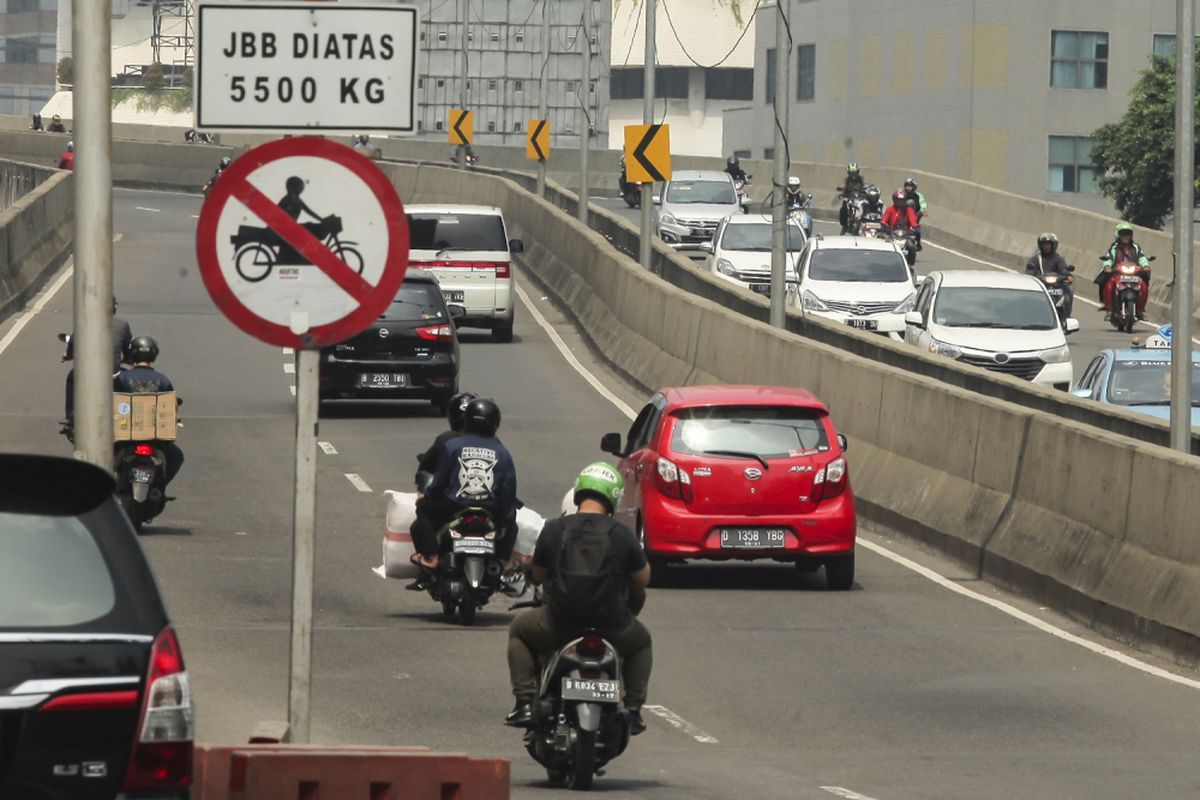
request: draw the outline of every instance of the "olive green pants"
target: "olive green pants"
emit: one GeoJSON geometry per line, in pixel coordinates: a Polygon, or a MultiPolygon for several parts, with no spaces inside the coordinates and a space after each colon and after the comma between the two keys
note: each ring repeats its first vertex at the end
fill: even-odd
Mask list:
{"type": "MultiPolygon", "coordinates": [[[[547,658],[567,640],[565,634],[551,626],[547,609],[539,607],[521,613],[510,623],[508,646],[508,659],[513,693],[519,701],[531,702],[538,693],[540,676],[536,659],[539,654],[547,658]]],[[[635,618],[630,625],[620,630],[602,630],[602,634],[615,648],[622,659],[622,672],[625,694],[624,703],[628,709],[640,709],[645,702],[653,662],[651,637],[647,628],[635,618]]]]}

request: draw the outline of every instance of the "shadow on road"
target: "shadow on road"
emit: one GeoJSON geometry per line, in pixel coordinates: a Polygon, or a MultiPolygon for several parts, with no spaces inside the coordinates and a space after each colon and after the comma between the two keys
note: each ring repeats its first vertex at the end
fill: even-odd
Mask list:
{"type": "Polygon", "coordinates": [[[433,418],[441,416],[428,400],[369,400],[348,399],[344,400],[323,400],[320,407],[320,417],[324,419],[410,419],[433,418]]]}
{"type": "Polygon", "coordinates": [[[487,611],[479,610],[472,626],[462,626],[456,621],[448,621],[440,611],[426,611],[410,613],[403,613],[399,612],[386,614],[386,618],[416,622],[426,622],[432,624],[431,630],[451,630],[488,629],[507,628],[515,614],[498,611],[487,611]]]}
{"type": "MultiPolygon", "coordinates": [[[[654,587],[666,590],[689,589],[720,590],[773,590],[828,591],[823,571],[801,572],[791,565],[771,564],[721,564],[689,563],[685,564],[670,564],[660,578],[656,577],[654,587]]],[[[856,583],[851,591],[860,590],[861,586],[856,583]]]]}
{"type": "Polygon", "coordinates": [[[194,535],[194,531],[189,527],[172,527],[146,524],[143,527],[139,535],[144,537],[157,536],[190,536],[194,535]]]}
{"type": "MultiPolygon", "coordinates": [[[[642,792],[657,789],[667,788],[672,785],[658,780],[615,779],[604,776],[596,780],[589,791],[590,794],[621,793],[628,793],[640,796],[642,792]]],[[[531,788],[548,789],[557,789],[563,791],[569,791],[561,784],[552,783],[548,779],[539,781],[528,781],[520,784],[514,783],[514,787],[518,785],[531,788]]]]}

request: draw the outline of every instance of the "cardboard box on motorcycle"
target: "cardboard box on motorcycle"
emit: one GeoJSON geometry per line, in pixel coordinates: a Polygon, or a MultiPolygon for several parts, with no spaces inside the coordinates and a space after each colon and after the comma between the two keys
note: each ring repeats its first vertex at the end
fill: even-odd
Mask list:
{"type": "Polygon", "coordinates": [[[175,391],[156,393],[113,393],[114,441],[146,441],[157,440],[172,441],[177,438],[177,400],[175,391]]]}

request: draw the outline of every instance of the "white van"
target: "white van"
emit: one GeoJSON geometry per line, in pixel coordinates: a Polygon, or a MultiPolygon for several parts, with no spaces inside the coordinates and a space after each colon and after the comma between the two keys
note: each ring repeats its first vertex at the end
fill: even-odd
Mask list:
{"type": "Polygon", "coordinates": [[[512,255],[524,252],[521,239],[509,239],[501,210],[496,207],[468,205],[411,205],[406,207],[410,236],[410,265],[428,270],[436,275],[447,303],[463,306],[466,313],[458,322],[459,327],[491,328],[495,341],[510,342],[513,336],[515,293],[513,289],[512,255]]]}

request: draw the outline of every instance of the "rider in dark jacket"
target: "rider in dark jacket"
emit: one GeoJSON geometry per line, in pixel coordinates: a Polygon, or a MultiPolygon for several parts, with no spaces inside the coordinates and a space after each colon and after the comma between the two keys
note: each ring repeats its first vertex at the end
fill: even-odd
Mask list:
{"type": "Polygon", "coordinates": [[[1033,255],[1026,264],[1026,272],[1039,278],[1046,274],[1056,274],[1060,276],[1060,283],[1066,295],[1066,305],[1065,312],[1069,317],[1073,304],[1073,278],[1066,260],[1056,252],[1059,240],[1056,234],[1049,232],[1044,232],[1037,238],[1038,252],[1033,255]]]}
{"type": "MultiPolygon", "coordinates": [[[[129,360],[133,365],[130,369],[119,372],[114,378],[113,391],[139,394],[175,391],[173,385],[166,375],[154,369],[152,365],[159,353],[157,342],[150,336],[139,336],[134,338],[129,347],[129,360]]],[[[170,483],[182,467],[184,460],[182,450],[172,441],[157,440],[154,445],[163,453],[165,460],[165,485],[170,483]]]]}
{"type": "Polygon", "coordinates": [[[737,155],[732,155],[727,159],[725,171],[735,182],[739,181],[746,182],[748,178],[746,174],[740,166],[740,161],[737,155]]]}

